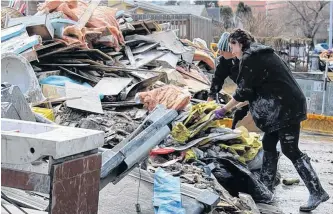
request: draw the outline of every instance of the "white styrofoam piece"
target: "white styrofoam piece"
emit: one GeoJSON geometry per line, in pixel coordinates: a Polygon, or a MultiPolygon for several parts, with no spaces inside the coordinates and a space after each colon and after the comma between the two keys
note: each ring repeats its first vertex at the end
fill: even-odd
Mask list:
{"type": "Polygon", "coordinates": [[[1,162],[11,164],[24,164],[33,162],[44,156],[51,156],[55,159],[57,159],[95,149],[104,145],[104,132],[100,131],[54,125],[9,119],[1,119],[1,162]]]}

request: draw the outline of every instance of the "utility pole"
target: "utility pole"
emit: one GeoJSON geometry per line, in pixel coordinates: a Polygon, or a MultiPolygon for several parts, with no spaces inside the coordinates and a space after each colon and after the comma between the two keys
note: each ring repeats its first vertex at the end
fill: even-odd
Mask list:
{"type": "MultiPolygon", "coordinates": [[[[326,65],[324,75],[324,80],[323,93],[322,110],[322,114],[324,114],[326,105],[326,94],[328,78],[327,79],[328,73],[328,62],[326,62],[326,65]]],[[[330,14],[329,31],[329,49],[332,49],[332,40],[333,22],[333,1],[330,1],[330,14]]]]}
{"type": "Polygon", "coordinates": [[[330,15],[329,30],[329,48],[332,49],[332,41],[333,37],[332,39],[333,23],[333,1],[330,1],[330,15]]]}
{"type": "Polygon", "coordinates": [[[265,25],[266,31],[266,36],[268,36],[268,29],[267,25],[268,13],[268,8],[269,2],[270,1],[266,0],[265,6],[266,18],[265,16],[266,22],[266,27],[265,25]]]}

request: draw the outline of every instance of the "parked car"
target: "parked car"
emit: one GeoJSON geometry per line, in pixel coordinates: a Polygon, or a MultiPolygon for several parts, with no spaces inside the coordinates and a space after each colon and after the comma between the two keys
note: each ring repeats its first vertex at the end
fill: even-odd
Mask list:
{"type": "Polygon", "coordinates": [[[327,49],[329,48],[327,43],[318,43],[317,45],[316,43],[314,50],[316,53],[320,53],[325,50],[329,50],[327,49]]]}

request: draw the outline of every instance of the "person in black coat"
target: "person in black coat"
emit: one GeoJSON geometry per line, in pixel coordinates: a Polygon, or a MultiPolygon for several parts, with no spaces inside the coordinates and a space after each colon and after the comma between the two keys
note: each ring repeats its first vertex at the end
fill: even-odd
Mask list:
{"type": "MultiPolygon", "coordinates": [[[[221,36],[217,46],[219,51],[220,57],[216,60],[218,61],[215,72],[210,89],[208,96],[209,96],[207,101],[217,100],[217,95],[221,90],[223,86],[225,79],[228,77],[236,83],[236,80],[238,76],[239,68],[239,61],[231,52],[229,44],[229,37],[230,33],[226,32],[221,35],[221,36]]],[[[231,129],[235,129],[237,122],[241,120],[246,116],[249,109],[248,105],[240,107],[236,107],[231,129]]]]}
{"type": "Polygon", "coordinates": [[[233,96],[233,99],[222,108],[215,111],[215,118],[223,118],[226,112],[231,109],[240,102],[248,101],[251,113],[256,125],[265,133],[262,141],[264,150],[263,163],[261,171],[261,181],[273,192],[273,183],[277,170],[278,154],[275,147],[280,139],[282,151],[292,162],[310,193],[310,195],[307,205],[300,207],[300,211],[308,212],[314,210],[320,203],[328,200],[329,196],[323,188],[316,173],[311,165],[310,159],[306,154],[301,152],[298,147],[300,131],[300,123],[307,118],[306,116],[307,110],[305,97],[296,81],[293,77],[288,65],[276,54],[272,48],[252,42],[250,34],[244,30],[238,29],[229,35],[229,43],[234,54],[240,59],[239,74],[236,80],[238,87],[233,96]]]}

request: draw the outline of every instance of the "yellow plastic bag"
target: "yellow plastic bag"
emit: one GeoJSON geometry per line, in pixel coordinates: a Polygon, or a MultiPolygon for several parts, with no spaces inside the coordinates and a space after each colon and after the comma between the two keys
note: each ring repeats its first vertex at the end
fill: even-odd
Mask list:
{"type": "Polygon", "coordinates": [[[259,139],[260,135],[256,133],[249,133],[247,129],[244,127],[240,127],[236,130],[240,130],[242,135],[239,139],[240,139],[242,143],[240,144],[236,144],[230,145],[220,144],[220,148],[227,150],[233,154],[238,155],[240,156],[239,160],[244,163],[254,159],[254,158],[258,153],[262,145],[261,141],[259,139]]]}
{"type": "Polygon", "coordinates": [[[182,123],[176,123],[174,127],[172,129],[171,134],[172,136],[177,142],[184,143],[188,140],[193,137],[201,131],[204,131],[209,128],[220,127],[225,127],[224,122],[220,122],[224,120],[217,120],[209,122],[207,125],[202,126],[211,116],[214,113],[212,112],[221,106],[218,105],[213,101],[211,102],[202,103],[192,106],[188,118],[182,123]],[[189,125],[190,121],[193,125],[189,125]],[[194,124],[193,120],[198,120],[194,122],[194,124]]]}
{"type": "Polygon", "coordinates": [[[46,118],[52,121],[56,121],[55,120],[54,114],[52,109],[42,108],[37,107],[33,107],[32,110],[34,112],[40,114],[46,118]]]}

